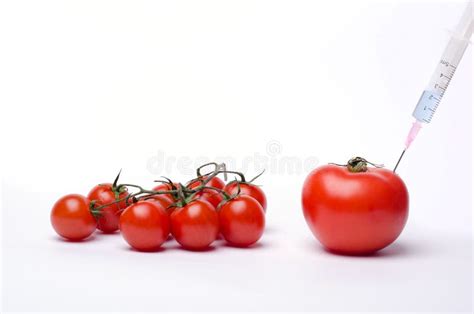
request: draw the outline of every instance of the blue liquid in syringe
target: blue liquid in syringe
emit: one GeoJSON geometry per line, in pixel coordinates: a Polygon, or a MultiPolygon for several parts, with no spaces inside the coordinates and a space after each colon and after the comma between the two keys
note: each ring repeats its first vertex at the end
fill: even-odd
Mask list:
{"type": "Polygon", "coordinates": [[[412,115],[417,120],[421,122],[428,123],[430,122],[440,102],[442,95],[436,93],[431,91],[424,91],[419,100],[412,115]]]}

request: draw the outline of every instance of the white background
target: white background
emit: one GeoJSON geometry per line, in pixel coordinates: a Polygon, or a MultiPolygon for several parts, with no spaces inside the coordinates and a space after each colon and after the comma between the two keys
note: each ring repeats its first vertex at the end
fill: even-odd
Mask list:
{"type": "Polygon", "coordinates": [[[392,168],[400,153],[412,119],[410,115],[438,60],[449,37],[447,30],[454,27],[465,5],[461,2],[275,1],[3,1],[0,5],[0,91],[2,146],[2,311],[102,311],[245,310],[294,311],[472,311],[472,50],[470,46],[432,123],[423,130],[398,169],[410,192],[410,217],[404,232],[396,243],[372,257],[343,257],[326,253],[310,234],[302,215],[299,192],[308,169],[291,172],[280,167],[287,157],[297,161],[342,162],[357,154],[392,168]],[[256,174],[255,154],[268,158],[267,173],[259,180],[268,195],[267,230],[257,247],[237,250],[217,241],[215,249],[201,254],[182,250],[171,240],[164,251],[149,254],[131,251],[119,235],[97,235],[82,243],[66,243],[57,237],[50,226],[49,213],[55,200],[66,193],[86,193],[95,184],[112,180],[118,170],[123,167],[123,182],[134,182],[148,186],[162,174],[184,181],[191,177],[190,167],[204,158],[230,157],[237,169],[246,168],[249,178],[256,174]]]}

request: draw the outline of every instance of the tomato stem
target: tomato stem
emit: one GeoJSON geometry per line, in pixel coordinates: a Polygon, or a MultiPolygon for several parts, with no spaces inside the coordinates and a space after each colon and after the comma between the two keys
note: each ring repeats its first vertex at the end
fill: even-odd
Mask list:
{"type": "Polygon", "coordinates": [[[243,173],[235,171],[225,170],[219,170],[217,174],[221,173],[234,174],[239,176],[240,178],[240,182],[245,183],[247,182],[243,173]]]}
{"type": "Polygon", "coordinates": [[[216,168],[215,169],[213,172],[220,167],[219,166],[216,162],[210,162],[202,165],[196,169],[197,177],[202,177],[201,170],[202,168],[212,165],[216,168]]]}
{"type": "Polygon", "coordinates": [[[367,164],[366,160],[360,157],[356,157],[351,159],[350,159],[347,164],[347,169],[351,172],[355,173],[366,172],[367,170],[367,164]]]}
{"type": "Polygon", "coordinates": [[[368,165],[374,166],[376,168],[382,168],[385,166],[382,164],[376,164],[368,161],[364,158],[360,157],[355,157],[350,159],[347,163],[348,164],[329,163],[329,164],[338,166],[345,167],[351,172],[355,173],[366,172],[368,169],[368,165]]]}
{"type": "Polygon", "coordinates": [[[368,164],[369,164],[377,168],[381,168],[385,166],[382,164],[376,164],[368,161],[364,158],[360,157],[354,157],[349,160],[346,166],[349,171],[355,173],[366,172],[368,169],[368,164]]]}
{"type": "Polygon", "coordinates": [[[263,171],[249,181],[248,182],[248,183],[252,183],[254,181],[262,175],[263,175],[264,171],[265,173],[265,168],[263,171]]]}

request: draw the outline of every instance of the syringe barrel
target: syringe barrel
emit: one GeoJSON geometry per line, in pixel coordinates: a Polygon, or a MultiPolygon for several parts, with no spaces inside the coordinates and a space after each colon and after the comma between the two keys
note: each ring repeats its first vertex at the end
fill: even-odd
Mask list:
{"type": "Polygon", "coordinates": [[[468,41],[452,37],[443,54],[442,58],[437,66],[435,71],[431,78],[430,82],[422,94],[413,113],[413,117],[420,122],[429,123],[431,120],[445,92],[446,91],[460,61],[468,45],[468,41]]]}
{"type": "Polygon", "coordinates": [[[458,66],[469,43],[469,41],[465,39],[461,39],[457,37],[453,36],[446,47],[439,63],[435,71],[432,76],[429,84],[427,90],[430,90],[438,94],[443,95],[451,80],[458,66]]]}

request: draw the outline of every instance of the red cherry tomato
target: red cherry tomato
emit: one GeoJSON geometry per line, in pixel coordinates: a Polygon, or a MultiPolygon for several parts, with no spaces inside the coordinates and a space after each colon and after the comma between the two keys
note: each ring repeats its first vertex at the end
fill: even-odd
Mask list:
{"type": "MultiPolygon", "coordinates": [[[[265,194],[261,188],[257,186],[250,183],[241,182],[240,185],[240,195],[247,195],[252,197],[258,201],[261,205],[264,211],[266,211],[267,206],[267,202],[265,194]]],[[[225,186],[224,191],[230,195],[234,194],[238,192],[238,183],[235,181],[231,182],[230,182],[225,186]]]]}
{"type": "Polygon", "coordinates": [[[183,246],[184,248],[192,250],[202,250],[207,248],[216,240],[219,230],[218,215],[214,208],[209,202],[201,200],[195,200],[180,208],[176,208],[170,216],[172,234],[179,244],[183,246]]]}
{"type": "MultiPolygon", "coordinates": [[[[172,189],[171,185],[163,183],[153,188],[152,190],[157,191],[171,191],[172,189]]],[[[162,197],[163,195],[166,199],[167,198],[173,203],[176,201],[172,194],[161,194],[162,197]]],[[[177,189],[179,185],[180,184],[174,183],[173,182],[173,186],[177,189]]]]}
{"type": "Polygon", "coordinates": [[[123,237],[130,246],[141,251],[153,251],[159,248],[164,243],[168,236],[170,229],[169,222],[169,218],[164,208],[156,202],[150,201],[142,201],[133,204],[126,208],[120,217],[120,229],[123,237]]]}
{"type": "MultiPolygon", "coordinates": [[[[101,213],[97,220],[97,228],[105,233],[113,233],[119,229],[119,221],[120,215],[123,209],[127,207],[125,200],[121,201],[122,202],[112,204],[101,209],[101,213]]],[[[116,200],[114,192],[111,184],[107,183],[105,184],[100,184],[96,186],[89,192],[88,197],[90,201],[96,201],[98,206],[115,202],[116,200]]],[[[118,199],[124,199],[129,193],[125,191],[118,195],[118,199]]]]}
{"type": "Polygon", "coordinates": [[[226,241],[233,245],[244,247],[252,245],[260,239],[263,233],[265,225],[265,212],[259,202],[253,198],[247,195],[240,195],[235,198],[223,204],[218,211],[220,228],[222,234],[226,241]]]}
{"type": "MultiPolygon", "coordinates": [[[[207,186],[217,188],[222,190],[225,186],[225,184],[221,179],[217,177],[213,177],[206,185],[207,186]]],[[[207,176],[202,176],[189,182],[187,186],[190,189],[194,189],[202,185],[202,182],[206,180],[207,178],[207,176]]]]}
{"type": "Polygon", "coordinates": [[[408,193],[405,185],[398,175],[389,170],[380,168],[370,168],[365,172],[353,173],[343,166],[328,165],[317,168],[309,174],[303,186],[302,203],[305,219],[314,235],[325,247],[332,251],[344,254],[368,254],[381,249],[392,243],[399,235],[403,229],[408,216],[408,193]]]}
{"type": "Polygon", "coordinates": [[[86,238],[90,236],[96,228],[97,223],[90,211],[90,200],[83,196],[76,194],[70,194],[59,199],[54,205],[51,212],[51,222],[54,229],[59,235],[69,240],[78,241],[86,238]]]}
{"type": "Polygon", "coordinates": [[[204,200],[212,204],[214,208],[217,208],[219,204],[223,201],[223,197],[222,194],[215,190],[208,189],[204,189],[196,194],[196,197],[199,199],[204,200]]]}

